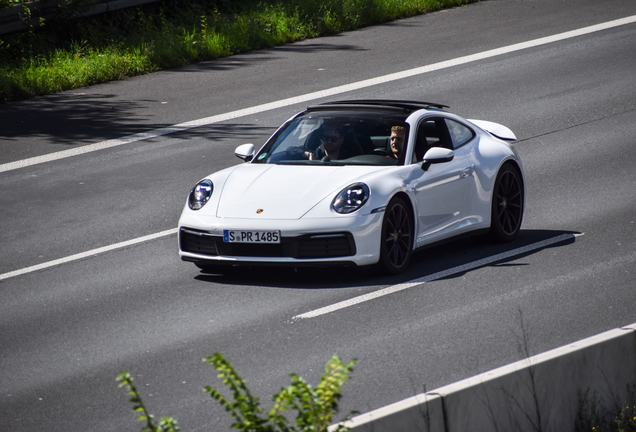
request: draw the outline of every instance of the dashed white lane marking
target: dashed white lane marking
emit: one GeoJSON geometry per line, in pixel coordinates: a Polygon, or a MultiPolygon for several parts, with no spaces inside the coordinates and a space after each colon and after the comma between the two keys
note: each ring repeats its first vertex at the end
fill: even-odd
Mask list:
{"type": "Polygon", "coordinates": [[[130,240],[96,249],[47,262],[3,274],[0,274],[0,281],[17,276],[56,266],[74,261],[101,254],[107,252],[156,239],[178,233],[177,232],[177,228],[172,229],[149,235],[130,240]]]}
{"type": "Polygon", "coordinates": [[[400,284],[395,285],[370,293],[304,313],[293,317],[292,322],[303,319],[313,318],[368,301],[385,296],[420,285],[427,282],[447,277],[481,267],[543,248],[558,243],[573,239],[581,234],[564,234],[552,238],[518,248],[505,252],[458,266],[400,284]]]}
{"type": "Polygon", "coordinates": [[[0,165],[0,172],[4,172],[106,149],[143,140],[170,134],[263,112],[340,94],[376,85],[390,82],[493,57],[572,38],[636,22],[636,15],[628,17],[528,41],[428,65],[328,89],[226,113],[132,135],[76,148],[0,165]]]}

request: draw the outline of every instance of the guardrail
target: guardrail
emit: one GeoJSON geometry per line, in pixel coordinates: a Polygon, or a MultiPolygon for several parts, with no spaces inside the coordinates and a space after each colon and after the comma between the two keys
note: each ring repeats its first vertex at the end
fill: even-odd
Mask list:
{"type": "MultiPolygon", "coordinates": [[[[572,431],[577,414],[580,392],[595,391],[602,396],[601,406],[608,408],[624,406],[628,392],[627,385],[636,383],[636,323],[622,328],[609,331],[428,392],[355,417],[344,423],[354,432],[447,432],[516,431],[520,432],[547,431],[572,431]]],[[[329,430],[333,432],[337,425],[332,425],[329,430]]]]}
{"type": "MultiPolygon", "coordinates": [[[[55,0],[42,0],[0,9],[0,34],[4,34],[19,31],[24,29],[29,25],[36,27],[39,25],[41,17],[47,20],[55,18],[59,14],[58,2],[55,0]],[[23,21],[24,15],[31,17],[23,21]],[[30,13],[24,10],[26,6],[30,13]]],[[[90,5],[86,8],[86,12],[79,14],[82,16],[88,16],[105,13],[159,1],[161,0],[118,0],[114,1],[100,0],[95,0],[94,5],[90,5]]]]}

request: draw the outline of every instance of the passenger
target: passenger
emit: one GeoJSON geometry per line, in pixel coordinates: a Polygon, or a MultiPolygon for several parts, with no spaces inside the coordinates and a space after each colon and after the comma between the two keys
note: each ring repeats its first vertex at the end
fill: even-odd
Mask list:
{"type": "Polygon", "coordinates": [[[391,150],[395,158],[399,158],[404,146],[405,136],[405,127],[401,126],[393,126],[391,129],[390,144],[391,150]]]}

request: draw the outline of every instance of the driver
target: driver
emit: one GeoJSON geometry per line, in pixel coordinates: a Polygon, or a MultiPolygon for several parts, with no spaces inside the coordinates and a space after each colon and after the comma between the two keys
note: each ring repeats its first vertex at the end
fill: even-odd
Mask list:
{"type": "Polygon", "coordinates": [[[320,138],[321,145],[313,152],[305,152],[310,160],[321,160],[326,157],[330,160],[345,159],[362,154],[362,151],[360,147],[355,141],[347,140],[347,138],[341,129],[333,125],[326,125],[320,138]]]}

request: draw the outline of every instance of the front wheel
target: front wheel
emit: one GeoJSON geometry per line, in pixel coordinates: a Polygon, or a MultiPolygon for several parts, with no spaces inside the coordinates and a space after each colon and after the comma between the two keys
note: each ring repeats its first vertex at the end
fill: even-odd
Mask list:
{"type": "Polygon", "coordinates": [[[508,164],[503,166],[497,176],[493,192],[491,218],[490,236],[495,240],[502,242],[508,242],[513,240],[517,237],[521,226],[524,208],[524,189],[522,179],[517,169],[508,164]]]}
{"type": "Polygon", "coordinates": [[[405,271],[408,265],[412,253],[413,237],[413,216],[409,208],[402,198],[394,198],[389,204],[386,209],[382,226],[379,265],[390,274],[399,274],[405,271]]]}

